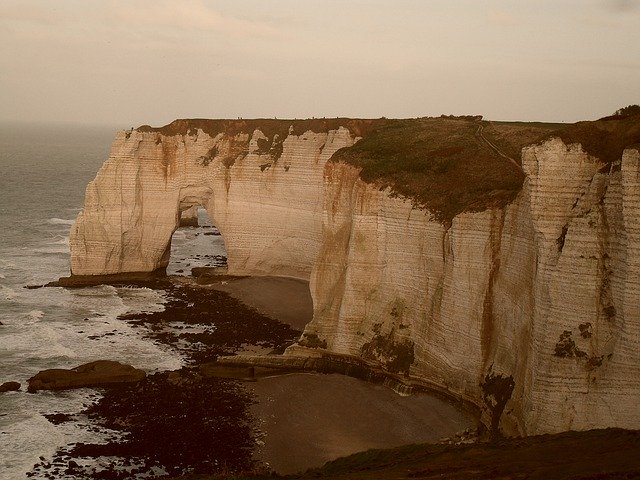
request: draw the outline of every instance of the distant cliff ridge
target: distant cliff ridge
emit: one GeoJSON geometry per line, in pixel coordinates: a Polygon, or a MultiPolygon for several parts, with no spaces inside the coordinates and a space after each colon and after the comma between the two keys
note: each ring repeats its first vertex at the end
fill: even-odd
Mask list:
{"type": "Polygon", "coordinates": [[[85,205],[70,233],[72,275],[98,275],[162,270],[169,262],[170,242],[182,212],[201,204],[224,236],[231,274],[288,276],[310,280],[315,315],[300,340],[300,345],[363,358],[399,374],[422,380],[482,406],[485,425],[512,434],[533,434],[607,427],[640,428],[640,116],[631,116],[570,125],[488,122],[473,117],[400,120],[178,120],[162,128],[143,127],[117,134],[109,158],[86,189],[85,205]]]}

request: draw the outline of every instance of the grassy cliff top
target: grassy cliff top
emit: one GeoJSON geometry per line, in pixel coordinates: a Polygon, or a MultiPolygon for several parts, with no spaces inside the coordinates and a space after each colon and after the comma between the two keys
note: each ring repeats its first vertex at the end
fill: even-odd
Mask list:
{"type": "Polygon", "coordinates": [[[360,176],[365,182],[374,183],[381,188],[391,187],[393,194],[409,198],[418,206],[427,208],[438,221],[448,225],[458,213],[469,211],[481,211],[491,207],[501,207],[512,201],[520,190],[525,176],[519,167],[519,153],[521,148],[556,128],[558,124],[490,122],[482,121],[477,117],[442,117],[404,120],[391,120],[372,131],[362,140],[352,147],[341,149],[332,157],[332,161],[344,162],[361,168],[360,176]],[[512,161],[500,154],[484,140],[483,136],[494,144],[504,155],[512,157],[512,161]]]}
{"type": "Polygon", "coordinates": [[[277,134],[280,144],[289,134],[300,135],[307,131],[324,132],[344,127],[363,139],[351,147],[341,149],[333,155],[331,161],[348,163],[361,169],[360,176],[365,182],[376,184],[380,188],[390,188],[393,194],[411,199],[416,206],[428,209],[436,220],[448,226],[455,216],[463,212],[475,212],[494,207],[502,207],[511,202],[520,190],[525,176],[519,166],[522,147],[554,137],[559,137],[567,144],[580,143],[586,151],[608,163],[620,158],[624,148],[640,143],[640,114],[616,115],[595,121],[567,124],[532,122],[487,122],[477,116],[400,119],[369,119],[325,118],[299,120],[283,119],[244,119],[230,120],[180,119],[162,127],[141,126],[136,130],[144,132],[156,132],[163,135],[193,135],[199,129],[213,137],[221,133],[232,135],[243,133],[251,134],[257,128],[274,143],[277,134]]]}
{"type": "Polygon", "coordinates": [[[164,136],[185,135],[193,135],[199,129],[213,138],[220,133],[231,135],[242,133],[251,134],[258,128],[267,138],[272,139],[277,134],[281,140],[288,136],[292,126],[294,135],[300,135],[307,131],[318,133],[326,132],[343,127],[348,129],[356,136],[366,136],[369,131],[387,123],[386,119],[315,118],[311,119],[266,119],[178,119],[162,127],[153,127],[146,125],[136,128],[142,132],[156,132],[164,136]]]}
{"type": "Polygon", "coordinates": [[[608,164],[620,159],[625,148],[631,147],[640,143],[640,113],[632,115],[615,115],[603,118],[596,121],[584,121],[573,124],[548,136],[556,136],[562,139],[565,144],[580,143],[585,151],[591,155],[597,157],[608,164]]]}

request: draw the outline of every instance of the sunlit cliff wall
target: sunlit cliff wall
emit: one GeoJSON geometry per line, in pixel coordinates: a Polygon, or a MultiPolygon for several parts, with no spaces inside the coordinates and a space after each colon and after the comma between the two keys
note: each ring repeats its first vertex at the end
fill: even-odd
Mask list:
{"type": "Polygon", "coordinates": [[[180,212],[201,204],[225,237],[230,274],[264,274],[288,276],[308,279],[321,242],[323,168],[327,160],[338,149],[352,144],[356,137],[343,127],[323,133],[306,132],[299,136],[289,135],[281,142],[282,147],[277,156],[258,141],[268,141],[258,129],[251,134],[241,133],[230,137],[222,132],[213,138],[200,130],[189,134],[169,136],[135,130],[118,134],[113,144],[110,156],[86,190],[85,205],[71,231],[71,270],[74,275],[100,275],[127,272],[148,272],[167,267],[171,236],[179,224],[180,212]]]}
{"type": "Polygon", "coordinates": [[[71,266],[73,275],[95,275],[163,269],[167,264],[171,236],[178,225],[180,211],[201,204],[225,237],[230,274],[279,275],[310,279],[315,314],[300,340],[301,345],[364,358],[410,378],[420,379],[484,407],[483,417],[488,426],[494,417],[506,433],[532,434],[604,427],[640,428],[640,153],[631,147],[611,165],[557,138],[525,148],[521,157],[526,178],[518,197],[506,207],[456,215],[449,227],[432,219],[431,213],[361,180],[355,166],[327,161],[337,149],[354,144],[359,133],[342,126],[322,132],[309,131],[268,139],[258,127],[251,133],[209,135],[201,130],[172,136],[144,130],[119,133],[108,160],[87,188],[85,205],[71,232],[71,266]]]}
{"type": "Polygon", "coordinates": [[[621,160],[602,171],[603,163],[583,152],[578,144],[568,147],[556,139],[525,149],[522,162],[527,178],[518,198],[506,208],[457,215],[449,228],[431,220],[428,212],[412,208],[411,202],[392,197],[359,180],[357,169],[343,164],[329,164],[326,170],[323,242],[310,282],[316,311],[302,341],[338,352],[380,361],[390,369],[427,380],[480,404],[492,385],[486,375],[512,380],[515,386],[501,419],[502,427],[506,432],[531,434],[608,426],[640,428],[640,295],[638,261],[640,214],[640,157],[637,149],[626,150],[621,160]]]}

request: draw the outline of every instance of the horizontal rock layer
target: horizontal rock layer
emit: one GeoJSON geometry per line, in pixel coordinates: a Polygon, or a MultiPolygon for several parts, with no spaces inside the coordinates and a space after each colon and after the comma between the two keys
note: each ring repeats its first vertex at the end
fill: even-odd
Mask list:
{"type": "Polygon", "coordinates": [[[202,204],[225,238],[230,274],[279,275],[310,279],[315,315],[299,342],[302,346],[360,357],[401,375],[417,378],[484,407],[484,423],[512,434],[532,434],[601,427],[640,428],[640,155],[637,149],[626,149],[621,159],[608,164],[584,152],[579,144],[566,145],[558,137],[524,149],[522,157],[526,178],[522,189],[510,206],[457,215],[448,227],[433,220],[430,213],[361,180],[355,167],[328,161],[334,152],[357,141],[357,130],[343,127],[325,131],[292,132],[289,136],[268,138],[262,132],[210,135],[199,129],[165,136],[154,130],[122,132],[116,138],[110,158],[87,188],[85,206],[71,232],[71,266],[73,275],[97,275],[156,270],[167,265],[171,236],[179,224],[180,212],[202,204]]]}
{"type": "Polygon", "coordinates": [[[342,164],[329,164],[326,171],[323,243],[310,281],[315,310],[301,343],[319,345],[332,351],[379,360],[390,369],[429,380],[437,386],[484,405],[487,425],[502,394],[507,402],[500,422],[506,433],[533,434],[613,426],[640,428],[640,289],[639,285],[640,157],[637,149],[626,150],[621,160],[608,166],[584,153],[578,145],[565,146],[558,138],[523,150],[523,167],[528,177],[517,199],[506,208],[458,215],[448,229],[431,220],[428,212],[413,209],[410,201],[391,197],[361,181],[355,168],[342,164]],[[497,379],[513,385],[513,391],[493,392],[497,379]]]}
{"type": "Polygon", "coordinates": [[[179,224],[181,213],[199,205],[205,207],[212,222],[219,228],[225,239],[230,274],[264,274],[308,278],[321,241],[323,167],[330,156],[340,148],[352,145],[357,138],[344,127],[326,132],[289,135],[280,144],[277,138],[269,140],[258,129],[250,135],[242,133],[232,136],[221,133],[212,138],[201,130],[188,134],[165,137],[155,132],[120,132],[115,139],[109,158],[86,189],[85,204],[70,233],[72,275],[100,275],[127,272],[150,272],[167,266],[169,258],[171,236],[179,224]]]}

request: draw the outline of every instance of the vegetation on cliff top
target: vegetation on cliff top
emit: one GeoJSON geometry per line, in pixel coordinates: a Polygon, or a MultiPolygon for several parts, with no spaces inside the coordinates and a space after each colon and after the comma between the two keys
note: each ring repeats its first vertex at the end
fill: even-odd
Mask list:
{"type": "Polygon", "coordinates": [[[522,147],[557,136],[567,144],[580,143],[586,152],[610,163],[620,158],[624,149],[640,143],[640,107],[631,104],[600,120],[567,124],[531,122],[487,122],[476,116],[405,119],[353,119],[343,118],[292,120],[266,119],[211,120],[201,119],[177,120],[163,127],[141,126],[137,131],[156,132],[163,135],[193,135],[200,129],[212,137],[222,133],[232,136],[241,133],[251,134],[257,128],[269,139],[265,144],[279,143],[290,134],[300,135],[307,131],[324,132],[342,127],[348,128],[352,134],[364,138],[353,146],[339,150],[332,156],[332,161],[350,164],[361,169],[360,176],[365,182],[373,183],[382,189],[390,187],[392,194],[410,199],[416,206],[429,210],[437,221],[449,226],[454,217],[463,212],[474,212],[503,207],[512,201],[520,190],[525,176],[519,166],[522,147]]]}
{"type": "Polygon", "coordinates": [[[613,115],[594,121],[578,122],[552,134],[547,137],[556,136],[563,140],[564,144],[580,143],[587,153],[598,158],[607,163],[611,163],[620,159],[624,149],[640,143],[640,113],[633,105],[619,110],[613,115]]]}
{"type": "Polygon", "coordinates": [[[519,191],[525,177],[518,165],[520,147],[538,138],[557,126],[545,124],[494,123],[480,121],[479,117],[442,117],[438,118],[424,118],[405,120],[391,120],[372,131],[362,140],[351,147],[342,149],[334,154],[331,161],[344,162],[361,168],[360,176],[365,182],[374,183],[381,188],[390,188],[393,194],[409,198],[418,206],[428,209],[438,221],[448,225],[457,214],[467,211],[481,211],[491,207],[501,207],[512,201],[519,191]],[[484,134],[500,147],[513,155],[516,164],[503,157],[488,145],[479,133],[480,126],[486,128],[484,134]]]}
{"type": "Polygon", "coordinates": [[[178,119],[162,127],[153,127],[146,125],[136,128],[141,132],[155,132],[165,136],[182,135],[195,135],[198,129],[212,137],[222,133],[232,136],[243,133],[252,134],[257,128],[271,141],[277,133],[279,139],[284,139],[290,134],[300,135],[307,131],[312,131],[316,133],[326,132],[337,129],[341,126],[347,128],[356,136],[366,136],[369,131],[387,123],[387,119],[315,118],[310,119],[239,119],[235,120],[221,119],[178,119]]]}

